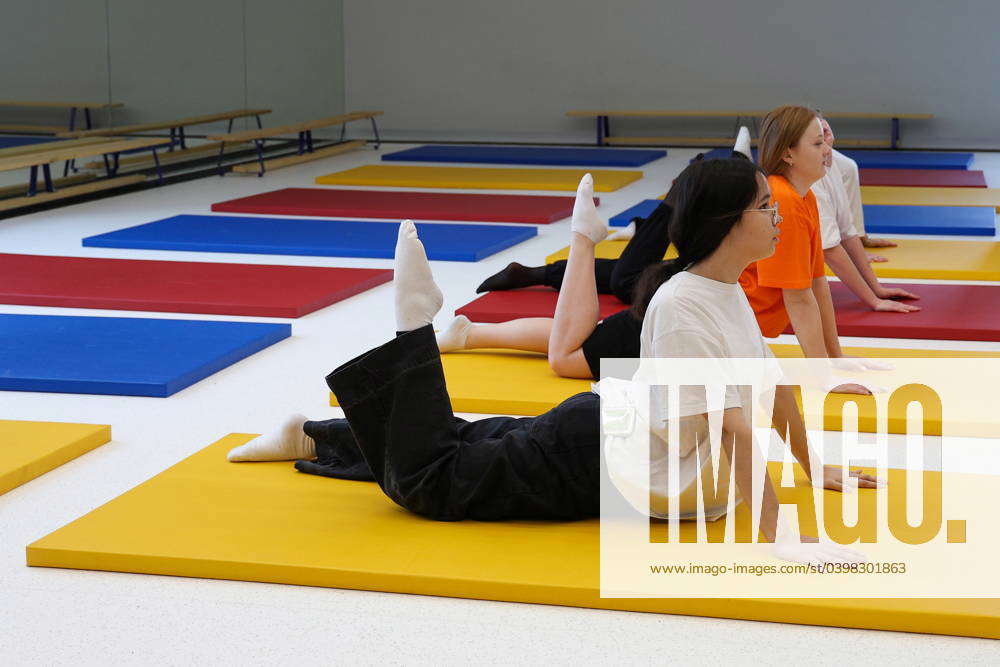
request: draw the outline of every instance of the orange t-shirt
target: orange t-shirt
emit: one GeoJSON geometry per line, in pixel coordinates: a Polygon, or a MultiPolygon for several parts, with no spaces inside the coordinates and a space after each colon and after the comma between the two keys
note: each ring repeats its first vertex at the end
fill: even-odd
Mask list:
{"type": "Polygon", "coordinates": [[[772,193],[773,202],[777,202],[782,219],[780,237],[774,254],[749,266],[740,277],[740,282],[754,311],[762,333],[767,337],[775,337],[786,329],[790,321],[783,299],[782,289],[805,289],[811,286],[812,280],[825,274],[824,260],[816,199],[811,190],[801,198],[787,179],[779,175],[770,175],[768,180],[772,193]]]}

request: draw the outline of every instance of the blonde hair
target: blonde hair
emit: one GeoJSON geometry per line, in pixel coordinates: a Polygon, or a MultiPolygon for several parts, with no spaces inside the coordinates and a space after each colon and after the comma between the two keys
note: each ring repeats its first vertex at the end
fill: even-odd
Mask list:
{"type": "Polygon", "coordinates": [[[817,118],[817,111],[806,107],[787,105],[772,110],[763,119],[760,130],[759,147],[759,164],[767,174],[784,175],[790,166],[783,158],[787,150],[796,146],[808,127],[817,118]]]}

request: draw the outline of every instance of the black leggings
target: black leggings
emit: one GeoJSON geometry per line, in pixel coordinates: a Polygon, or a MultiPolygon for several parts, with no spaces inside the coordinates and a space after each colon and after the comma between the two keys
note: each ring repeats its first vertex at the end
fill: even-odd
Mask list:
{"type": "Polygon", "coordinates": [[[600,420],[598,395],[589,392],[573,396],[544,414],[533,418],[496,417],[470,422],[454,417],[432,326],[405,333],[334,370],[326,379],[344,411],[347,419],[306,423],[305,431],[317,439],[317,454],[342,461],[322,472],[300,462],[297,467],[306,472],[358,479],[362,460],[385,494],[403,508],[436,520],[579,519],[597,516],[599,509],[600,420]]]}
{"type": "MultiPolygon", "coordinates": [[[[598,294],[614,294],[621,302],[632,304],[635,285],[643,271],[649,266],[662,261],[670,244],[668,227],[672,213],[672,207],[666,202],[660,204],[648,218],[635,218],[636,232],[618,259],[595,259],[595,275],[598,294]]],[[[546,265],[544,284],[557,290],[561,288],[567,264],[565,259],[546,265]]]]}

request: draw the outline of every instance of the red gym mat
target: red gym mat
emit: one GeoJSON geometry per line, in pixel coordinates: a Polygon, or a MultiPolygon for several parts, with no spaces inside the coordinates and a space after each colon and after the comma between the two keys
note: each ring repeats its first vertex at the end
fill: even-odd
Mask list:
{"type": "MultiPolygon", "coordinates": [[[[837,317],[838,330],[841,336],[946,340],[1000,341],[1000,286],[915,284],[897,285],[919,295],[921,299],[911,302],[922,307],[921,311],[910,313],[887,313],[871,311],[840,282],[831,281],[830,285],[837,317]]],[[[463,314],[475,322],[502,322],[523,317],[553,317],[558,293],[550,288],[491,292],[456,310],[456,314],[463,314]]],[[[627,307],[611,295],[600,295],[601,317],[606,317],[627,307]]],[[[790,326],[784,333],[793,333],[790,326]]]]}
{"type": "MultiPolygon", "coordinates": [[[[474,322],[503,322],[519,318],[534,317],[553,317],[559,292],[548,288],[540,289],[528,289],[490,292],[461,307],[455,311],[456,315],[464,315],[474,322]]],[[[602,319],[628,307],[612,295],[599,295],[600,313],[602,319]]]]}
{"type": "Polygon", "coordinates": [[[270,317],[297,318],[391,280],[392,270],[163,261],[0,254],[0,303],[7,304],[163,312],[200,313],[270,317]]]}
{"type": "Polygon", "coordinates": [[[896,169],[885,169],[870,168],[859,170],[861,186],[893,186],[926,187],[972,187],[987,188],[983,171],[973,170],[896,169]]]}
{"type": "Polygon", "coordinates": [[[288,188],[213,204],[211,209],[216,212],[228,212],[330,217],[432,220],[548,224],[571,216],[574,202],[573,197],[452,193],[306,188],[288,188]]]}
{"type": "MultiPolygon", "coordinates": [[[[839,334],[843,336],[945,340],[1000,341],[1000,286],[911,284],[886,286],[902,287],[920,296],[920,300],[907,302],[921,307],[921,311],[910,313],[889,313],[872,311],[841,283],[830,281],[839,334]]],[[[793,333],[790,326],[786,333],[793,333]]]]}

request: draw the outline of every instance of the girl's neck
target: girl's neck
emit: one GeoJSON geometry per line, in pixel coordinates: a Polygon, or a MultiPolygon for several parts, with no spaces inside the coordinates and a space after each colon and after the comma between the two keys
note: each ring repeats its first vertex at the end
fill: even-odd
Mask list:
{"type": "Polygon", "coordinates": [[[799,171],[791,169],[783,175],[788,182],[789,182],[800,197],[805,197],[811,187],[816,181],[806,177],[804,177],[799,171]]]}
{"type": "Polygon", "coordinates": [[[743,257],[738,257],[726,247],[720,246],[712,255],[687,269],[690,273],[719,282],[733,284],[737,283],[741,275],[749,263],[743,257]]]}

